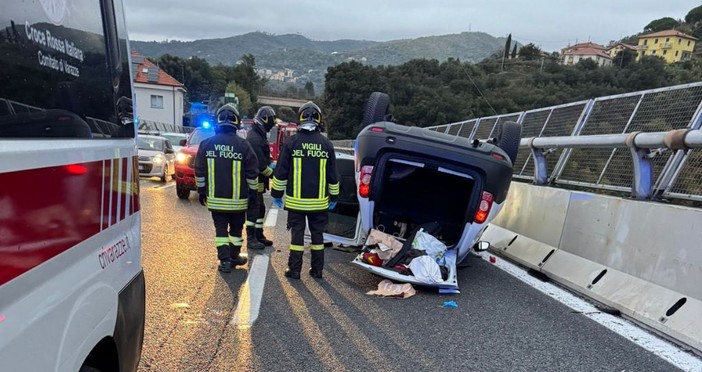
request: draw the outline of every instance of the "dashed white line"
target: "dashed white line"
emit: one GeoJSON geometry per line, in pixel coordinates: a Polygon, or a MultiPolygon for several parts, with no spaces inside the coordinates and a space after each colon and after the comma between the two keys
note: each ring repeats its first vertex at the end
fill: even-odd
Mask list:
{"type": "Polygon", "coordinates": [[[247,280],[242,286],[239,293],[239,298],[236,309],[229,324],[235,325],[240,329],[248,329],[252,326],[258,317],[270,258],[266,253],[254,256],[247,280]]]}
{"type": "MultiPolygon", "coordinates": [[[[494,265],[544,294],[558,301],[643,348],[685,371],[702,371],[702,359],[698,358],[692,354],[683,350],[674,344],[643,329],[627,319],[602,312],[591,304],[571,293],[553,284],[539,280],[529,275],[525,270],[518,266],[498,257],[494,265]]],[[[490,253],[478,253],[484,260],[489,261],[490,253]]]]}

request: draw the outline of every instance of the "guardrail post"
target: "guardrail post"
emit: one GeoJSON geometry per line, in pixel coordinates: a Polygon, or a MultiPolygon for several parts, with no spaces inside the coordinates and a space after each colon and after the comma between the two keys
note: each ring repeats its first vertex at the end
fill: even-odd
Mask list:
{"type": "MultiPolygon", "coordinates": [[[[592,99],[587,102],[575,126],[571,136],[575,136],[579,135],[590,116],[596,103],[596,99],[592,99]]],[[[562,174],[565,168],[565,166],[572,152],[572,149],[564,149],[564,150],[555,167],[554,166],[554,171],[550,178],[549,182],[555,183],[562,174]]]]}
{"type": "Polygon", "coordinates": [[[649,157],[651,150],[639,148],[635,145],[635,138],[640,132],[633,132],[627,136],[626,144],[631,153],[634,173],[632,188],[632,197],[642,200],[645,199],[649,199],[653,193],[653,184],[654,180],[653,175],[653,160],[649,157]]]}
{"type": "Polygon", "coordinates": [[[478,118],[475,122],[475,123],[469,136],[469,140],[472,141],[479,126],[482,118],[478,118]]]}
{"type": "Polygon", "coordinates": [[[529,146],[531,150],[532,156],[534,163],[534,178],[533,183],[536,185],[546,185],[548,182],[548,176],[547,161],[545,155],[544,157],[543,149],[534,147],[533,144],[534,137],[529,140],[529,146]]]}

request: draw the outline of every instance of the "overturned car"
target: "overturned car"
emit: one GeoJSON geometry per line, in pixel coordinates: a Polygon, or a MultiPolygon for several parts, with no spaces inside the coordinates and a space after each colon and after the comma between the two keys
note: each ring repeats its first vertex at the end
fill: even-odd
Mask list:
{"type": "MultiPolygon", "coordinates": [[[[357,136],[352,155],[337,151],[337,167],[341,181],[341,193],[336,209],[330,212],[330,221],[325,239],[339,244],[366,247],[352,262],[357,266],[389,279],[450,290],[457,290],[456,267],[477,246],[487,224],[497,216],[505,200],[511,183],[513,163],[516,158],[521,135],[521,126],[511,122],[503,123],[496,139],[485,141],[475,141],[422,128],[399,125],[390,121],[389,98],[385,93],[374,92],[367,102],[364,115],[365,128],[357,136]],[[418,241],[428,233],[446,246],[440,260],[442,276],[440,280],[429,280],[408,268],[418,241]],[[393,251],[393,256],[380,262],[369,258],[368,245],[375,244],[380,240],[378,231],[396,238],[404,248],[393,251]],[[372,234],[376,239],[369,243],[372,234]]],[[[385,251],[389,243],[380,245],[385,251]]]]}

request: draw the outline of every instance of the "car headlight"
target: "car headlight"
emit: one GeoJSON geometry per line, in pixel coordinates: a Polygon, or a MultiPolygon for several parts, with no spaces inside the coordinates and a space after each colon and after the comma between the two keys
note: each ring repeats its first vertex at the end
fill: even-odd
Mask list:
{"type": "Polygon", "coordinates": [[[181,152],[178,152],[176,156],[176,161],[179,163],[185,163],[189,160],[190,156],[181,152]]]}
{"type": "Polygon", "coordinates": [[[159,164],[164,162],[164,160],[165,160],[163,156],[159,154],[159,155],[154,156],[153,161],[155,164],[159,164]]]}

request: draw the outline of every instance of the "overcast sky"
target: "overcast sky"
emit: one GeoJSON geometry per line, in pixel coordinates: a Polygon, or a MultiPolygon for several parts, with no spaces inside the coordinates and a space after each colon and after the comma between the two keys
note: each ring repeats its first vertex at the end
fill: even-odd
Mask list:
{"type": "Polygon", "coordinates": [[[163,40],[168,39],[189,40],[226,37],[257,31],[279,34],[298,33],[314,40],[358,39],[381,41],[474,31],[482,31],[498,37],[512,33],[514,39],[522,43],[533,42],[548,51],[557,50],[572,42],[589,40],[605,44],[611,40],[639,32],[651,20],[663,17],[683,18],[690,9],[700,5],[700,0],[531,0],[356,0],[352,1],[336,0],[151,0],[124,0],[130,37],[135,40],[163,40]]]}

